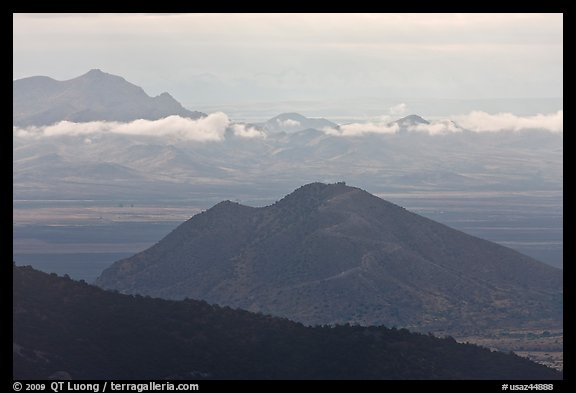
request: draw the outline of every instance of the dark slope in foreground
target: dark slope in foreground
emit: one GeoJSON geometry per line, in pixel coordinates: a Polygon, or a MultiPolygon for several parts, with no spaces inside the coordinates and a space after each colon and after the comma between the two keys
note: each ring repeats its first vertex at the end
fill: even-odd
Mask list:
{"type": "Polygon", "coordinates": [[[43,273],[28,267],[13,267],[14,296],[13,377],[17,379],[43,379],[62,370],[76,379],[160,379],[165,378],[258,379],[559,379],[563,374],[514,355],[495,352],[476,346],[395,329],[347,326],[310,328],[290,321],[216,306],[194,300],[172,301],[117,294],[80,282],[43,273]]]}
{"type": "Polygon", "coordinates": [[[329,185],[314,183],[302,187],[273,205],[262,208],[253,208],[230,202],[223,202],[187,221],[151,248],[130,258],[119,261],[103,272],[96,284],[105,288],[172,299],[193,298],[284,317],[309,324],[343,323],[352,322],[367,325],[401,326],[426,332],[444,330],[452,333],[506,327],[562,326],[562,272],[505,247],[471,236],[415,214],[363,191],[341,183],[329,185]]]}

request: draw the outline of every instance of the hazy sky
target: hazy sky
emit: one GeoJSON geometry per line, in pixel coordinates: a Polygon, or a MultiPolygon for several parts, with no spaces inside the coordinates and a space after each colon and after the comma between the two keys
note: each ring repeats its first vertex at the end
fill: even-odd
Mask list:
{"type": "Polygon", "coordinates": [[[562,14],[15,14],[13,18],[13,79],[36,75],[47,75],[59,80],[70,79],[95,68],[124,77],[154,95],[167,91],[183,103],[221,104],[260,101],[351,99],[356,97],[413,98],[486,98],[563,97],[563,19],[562,14]]]}

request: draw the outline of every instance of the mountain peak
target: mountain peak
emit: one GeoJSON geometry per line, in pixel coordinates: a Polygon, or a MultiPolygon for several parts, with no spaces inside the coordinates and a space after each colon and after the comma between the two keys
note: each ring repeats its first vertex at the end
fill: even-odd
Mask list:
{"type": "Polygon", "coordinates": [[[340,191],[346,189],[355,189],[355,187],[346,186],[346,182],[342,181],[340,182],[332,183],[314,182],[306,184],[302,186],[295,190],[292,194],[297,193],[315,193],[327,191],[340,191]]]}
{"type": "Polygon", "coordinates": [[[332,128],[338,125],[323,118],[309,118],[298,113],[290,112],[292,113],[282,113],[270,119],[264,123],[264,128],[270,132],[281,132],[294,133],[309,129],[315,129],[332,128]]]}
{"type": "Polygon", "coordinates": [[[287,205],[309,205],[311,201],[316,204],[320,204],[335,196],[360,189],[347,186],[345,182],[330,183],[314,182],[300,187],[277,202],[278,206],[287,205]]]}
{"type": "Polygon", "coordinates": [[[91,70],[84,74],[74,79],[79,80],[100,81],[104,79],[111,79],[122,80],[124,83],[128,84],[128,82],[123,78],[122,77],[111,74],[104,72],[100,69],[91,69],[91,70]]]}
{"type": "Polygon", "coordinates": [[[304,185],[295,190],[287,196],[294,195],[302,195],[313,196],[320,195],[329,196],[358,189],[358,188],[347,186],[345,182],[341,181],[342,182],[331,183],[315,182],[304,185]]]}
{"type": "Polygon", "coordinates": [[[215,209],[232,209],[242,207],[248,207],[240,204],[241,203],[230,201],[232,200],[226,200],[221,202],[220,202],[212,207],[210,210],[215,209]]]}
{"type": "Polygon", "coordinates": [[[395,123],[402,127],[410,126],[414,126],[420,124],[430,124],[430,122],[417,115],[413,114],[407,116],[397,120],[393,123],[395,123]]]}
{"type": "Polygon", "coordinates": [[[470,236],[406,210],[358,188],[348,186],[343,182],[331,184],[316,182],[302,186],[271,206],[256,208],[225,201],[187,221],[150,249],[114,264],[102,273],[96,284],[106,288],[172,299],[195,298],[230,306],[282,316],[307,324],[355,323],[373,325],[387,324],[423,330],[463,331],[486,328],[511,328],[529,323],[533,326],[562,326],[562,272],[502,246],[470,236]]]}
{"type": "Polygon", "coordinates": [[[110,75],[105,73],[100,69],[91,69],[91,70],[87,72],[84,76],[97,76],[110,75]]]}
{"type": "Polygon", "coordinates": [[[298,113],[294,112],[289,112],[285,113],[282,113],[276,116],[275,119],[280,120],[292,119],[293,120],[304,120],[307,118],[306,117],[298,113]]]}
{"type": "Polygon", "coordinates": [[[122,77],[120,76],[104,72],[100,69],[92,69],[86,73],[68,81],[64,81],[63,83],[69,82],[73,83],[86,82],[98,89],[111,88],[124,90],[127,89],[133,93],[137,91],[137,95],[144,97],[148,97],[142,88],[131,83],[122,77]]]}

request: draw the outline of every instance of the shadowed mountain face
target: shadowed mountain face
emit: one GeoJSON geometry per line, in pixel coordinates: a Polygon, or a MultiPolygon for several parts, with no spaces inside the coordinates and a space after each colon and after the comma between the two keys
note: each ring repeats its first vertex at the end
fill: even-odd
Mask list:
{"type": "Polygon", "coordinates": [[[83,75],[73,79],[64,81],[59,81],[43,76],[39,76],[21,79],[13,82],[13,125],[21,127],[47,125],[65,120],[74,122],[103,121],[131,121],[139,119],[155,120],[172,115],[176,115],[196,119],[205,115],[200,112],[193,112],[186,109],[166,92],[156,97],[151,97],[146,94],[143,89],[126,81],[121,77],[105,73],[99,70],[95,69],[83,75]]]}
{"type": "Polygon", "coordinates": [[[353,323],[409,327],[417,330],[458,332],[517,326],[559,326],[562,322],[562,272],[507,248],[468,235],[417,215],[357,188],[347,186],[343,183],[331,184],[312,183],[302,187],[273,205],[262,208],[252,208],[227,201],[219,204],[184,223],[154,246],[130,258],[119,261],[103,272],[96,284],[104,288],[171,299],[192,298],[285,317],[308,324],[353,323]]]}
{"type": "Polygon", "coordinates": [[[112,293],[87,284],[36,271],[29,267],[13,267],[13,379],[45,379],[52,377],[79,379],[507,379],[562,379],[562,373],[511,354],[496,352],[470,344],[458,344],[451,338],[440,338],[381,327],[329,326],[310,328],[287,320],[209,305],[204,302],[188,300],[178,302],[112,293]]]}

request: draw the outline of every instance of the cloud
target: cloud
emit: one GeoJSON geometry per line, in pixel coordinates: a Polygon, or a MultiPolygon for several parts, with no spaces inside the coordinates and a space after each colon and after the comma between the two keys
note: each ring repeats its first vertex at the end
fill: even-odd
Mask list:
{"type": "Polygon", "coordinates": [[[259,130],[254,127],[248,126],[244,124],[233,124],[232,128],[234,135],[241,137],[248,138],[264,138],[267,136],[266,135],[263,131],[259,130]]]}
{"type": "MultiPolygon", "coordinates": [[[[551,114],[539,114],[532,116],[519,116],[509,113],[490,114],[482,111],[474,111],[465,115],[452,116],[452,120],[445,119],[433,121],[428,124],[418,124],[407,128],[407,132],[415,132],[426,133],[430,135],[443,135],[465,131],[480,132],[522,132],[528,130],[541,130],[556,133],[563,133],[563,109],[551,114]]],[[[338,128],[327,128],[322,130],[327,134],[337,136],[359,136],[367,134],[394,134],[400,130],[398,124],[389,122],[389,117],[385,115],[377,121],[362,123],[355,123],[343,125],[338,128]]]]}
{"type": "MultiPolygon", "coordinates": [[[[223,140],[226,129],[231,125],[230,120],[226,114],[221,112],[216,112],[200,119],[195,120],[178,116],[171,116],[157,120],[145,120],[141,119],[126,123],[115,122],[97,121],[82,123],[77,123],[66,121],[62,121],[53,125],[42,127],[14,128],[14,136],[36,138],[63,136],[86,136],[100,134],[115,134],[139,136],[164,137],[169,137],[181,140],[205,142],[223,140]]],[[[252,138],[262,133],[254,128],[238,125],[233,125],[234,134],[241,137],[252,138]]]]}
{"type": "Polygon", "coordinates": [[[448,120],[444,120],[434,121],[429,124],[419,124],[409,129],[408,131],[425,132],[431,135],[443,135],[456,132],[461,132],[465,130],[476,132],[520,132],[528,130],[542,130],[554,133],[561,133],[563,130],[563,110],[560,110],[555,113],[547,114],[539,114],[532,116],[518,116],[511,113],[505,113],[491,114],[480,111],[474,111],[468,114],[464,115],[453,116],[454,121],[448,120]]]}
{"type": "Polygon", "coordinates": [[[361,136],[367,134],[394,134],[398,132],[399,128],[398,124],[369,122],[367,123],[353,123],[340,126],[338,129],[334,128],[324,128],[322,131],[329,135],[340,136],[361,136]]]}
{"type": "MultiPolygon", "coordinates": [[[[226,129],[230,128],[235,136],[246,138],[266,138],[266,133],[254,127],[243,124],[233,124],[225,113],[217,112],[200,119],[194,120],[177,116],[171,116],[154,121],[141,119],[126,123],[99,121],[80,123],[63,121],[53,125],[41,127],[13,128],[13,135],[17,138],[41,138],[63,136],[83,136],[86,144],[92,143],[90,136],[101,134],[113,134],[171,138],[188,141],[207,142],[224,140],[226,129]]],[[[542,130],[554,133],[563,133],[563,109],[554,113],[529,116],[519,116],[509,113],[490,114],[485,112],[475,111],[465,115],[452,116],[453,120],[439,120],[426,124],[419,124],[411,127],[406,131],[426,133],[430,135],[442,135],[459,132],[466,130],[474,132],[521,132],[525,130],[542,130]]],[[[368,134],[396,134],[400,129],[397,123],[391,123],[388,116],[384,115],[378,119],[363,123],[352,123],[333,128],[324,128],[322,131],[329,135],[345,137],[361,136],[368,134]]],[[[288,118],[284,123],[290,122],[299,123],[288,118]]]]}
{"type": "Polygon", "coordinates": [[[467,115],[459,116],[454,117],[455,121],[464,128],[476,132],[488,132],[511,131],[520,132],[518,131],[533,129],[540,129],[555,133],[559,133],[563,132],[563,110],[560,110],[555,113],[549,114],[539,114],[532,116],[523,117],[508,113],[491,114],[479,111],[474,111],[467,115]]]}
{"type": "Polygon", "coordinates": [[[228,126],[230,121],[227,115],[221,112],[217,112],[200,119],[194,120],[177,116],[171,116],[154,121],[142,120],[138,120],[128,123],[121,124],[112,131],[120,134],[137,135],[162,136],[172,136],[182,140],[205,141],[218,141],[223,139],[225,131],[228,126]]]}
{"type": "Polygon", "coordinates": [[[301,124],[300,122],[296,120],[290,119],[283,120],[277,119],[277,121],[280,126],[289,128],[294,127],[300,126],[301,124]]]}
{"type": "Polygon", "coordinates": [[[428,124],[419,124],[415,126],[409,128],[409,131],[428,133],[430,135],[443,135],[451,133],[459,132],[463,132],[463,129],[450,120],[441,120],[439,121],[435,121],[428,124]]]}
{"type": "Polygon", "coordinates": [[[389,108],[389,113],[392,115],[401,115],[407,112],[407,105],[404,103],[400,103],[400,104],[393,106],[389,108]]]}

